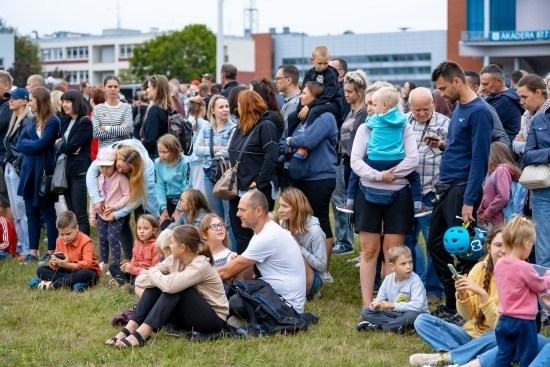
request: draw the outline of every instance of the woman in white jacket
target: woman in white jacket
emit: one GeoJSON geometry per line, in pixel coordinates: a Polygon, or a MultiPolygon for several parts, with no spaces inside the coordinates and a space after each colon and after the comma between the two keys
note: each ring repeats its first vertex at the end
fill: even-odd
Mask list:
{"type": "Polygon", "coordinates": [[[136,288],[145,288],[143,294],[135,308],[131,319],[123,330],[112,338],[106,341],[106,345],[115,345],[123,348],[127,347],[144,346],[153,330],[160,330],[168,320],[178,329],[186,331],[194,331],[207,334],[215,333],[221,331],[225,324],[229,311],[228,301],[225,295],[223,284],[217,272],[213,267],[214,261],[208,246],[201,240],[198,229],[191,225],[184,225],[174,228],[170,247],[173,254],[154,267],[142,272],[137,278],[135,284],[136,288]]]}

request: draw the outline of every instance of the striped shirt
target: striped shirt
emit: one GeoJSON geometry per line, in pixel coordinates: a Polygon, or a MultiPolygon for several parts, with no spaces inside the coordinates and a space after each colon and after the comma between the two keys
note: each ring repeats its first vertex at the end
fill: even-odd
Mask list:
{"type": "Polygon", "coordinates": [[[423,140],[423,135],[431,132],[436,134],[446,142],[448,132],[449,118],[444,115],[434,111],[427,125],[416,120],[411,112],[408,115],[408,121],[412,126],[418,148],[419,156],[419,164],[416,170],[420,174],[422,186],[423,197],[433,190],[435,184],[439,178],[439,169],[441,158],[443,151],[437,148],[432,148],[425,144],[423,140]]]}
{"type": "Polygon", "coordinates": [[[105,103],[95,106],[92,117],[93,133],[93,137],[99,139],[99,149],[110,145],[125,139],[131,138],[131,133],[133,130],[133,123],[131,106],[129,104],[120,102],[117,106],[111,106],[105,103]],[[105,127],[105,131],[100,129],[101,125],[105,127]]]}

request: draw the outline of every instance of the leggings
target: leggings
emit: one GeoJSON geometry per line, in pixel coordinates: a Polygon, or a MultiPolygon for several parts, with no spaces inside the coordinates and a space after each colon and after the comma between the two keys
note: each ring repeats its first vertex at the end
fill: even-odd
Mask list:
{"type": "Polygon", "coordinates": [[[334,190],[336,186],[336,181],[335,177],[330,179],[312,180],[305,181],[301,180],[295,180],[293,183],[294,187],[301,190],[307,198],[313,210],[313,215],[318,218],[321,228],[326,235],[326,239],[331,239],[333,235],[330,223],[329,214],[330,201],[334,190]]]}
{"type": "Polygon", "coordinates": [[[100,262],[108,263],[109,247],[111,250],[112,263],[120,263],[120,235],[126,218],[121,218],[112,222],[108,222],[97,216],[97,223],[99,238],[99,242],[100,262]]]}
{"type": "Polygon", "coordinates": [[[132,286],[135,282],[136,276],[132,274],[124,272],[120,269],[122,264],[118,263],[114,263],[109,266],[109,273],[110,271],[112,277],[117,281],[119,285],[123,285],[126,283],[130,283],[132,286]]]}

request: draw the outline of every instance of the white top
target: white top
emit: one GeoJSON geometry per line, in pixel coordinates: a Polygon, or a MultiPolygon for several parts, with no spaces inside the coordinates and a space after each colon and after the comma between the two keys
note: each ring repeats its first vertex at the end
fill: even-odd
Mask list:
{"type": "Polygon", "coordinates": [[[256,265],[261,274],[261,279],[265,281],[271,285],[275,291],[291,304],[298,313],[303,313],[306,299],[306,274],[305,267],[299,247],[289,232],[272,221],[268,221],[264,226],[261,232],[253,236],[247,248],[242,256],[250,260],[256,261],[256,265]]]}

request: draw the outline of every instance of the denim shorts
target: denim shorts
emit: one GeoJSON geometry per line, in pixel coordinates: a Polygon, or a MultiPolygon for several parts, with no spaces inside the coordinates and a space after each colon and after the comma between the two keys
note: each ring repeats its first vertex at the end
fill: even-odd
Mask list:
{"type": "Polygon", "coordinates": [[[310,289],[306,296],[306,298],[310,299],[313,295],[319,291],[323,284],[323,283],[319,274],[317,271],[313,270],[313,281],[310,289]]]}

